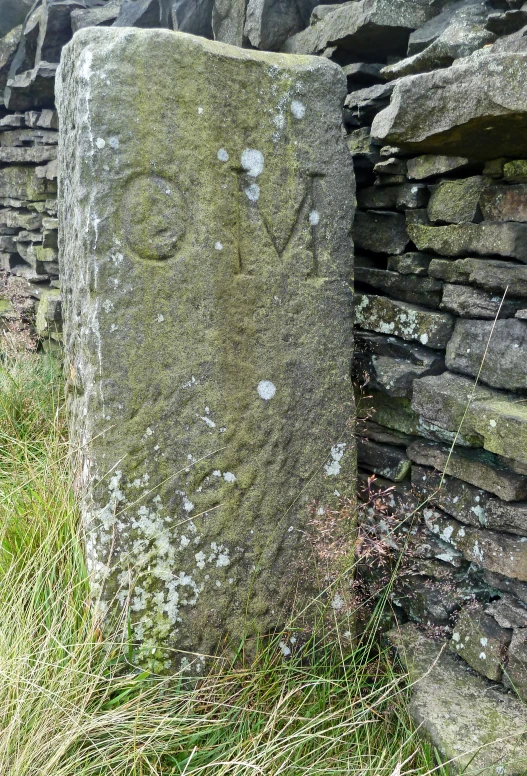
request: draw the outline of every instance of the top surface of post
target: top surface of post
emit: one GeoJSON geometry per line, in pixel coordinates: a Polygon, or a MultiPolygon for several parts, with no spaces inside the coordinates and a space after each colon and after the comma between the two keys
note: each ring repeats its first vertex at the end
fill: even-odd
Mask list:
{"type": "Polygon", "coordinates": [[[341,110],[347,84],[340,69],[325,59],[248,51],[188,35],[161,30],[88,28],[79,31],[64,49],[57,80],[61,177],[59,211],[67,370],[72,382],[72,433],[83,459],[80,474],[89,566],[102,607],[129,602],[139,655],[149,656],[155,669],[175,670],[188,659],[170,650],[211,655],[224,633],[235,638],[282,624],[296,599],[307,599],[317,588],[314,560],[306,537],[313,503],[322,512],[353,491],[353,444],[347,421],[353,413],[349,370],[352,348],[351,292],[354,185],[352,162],[342,133],[341,110]]]}

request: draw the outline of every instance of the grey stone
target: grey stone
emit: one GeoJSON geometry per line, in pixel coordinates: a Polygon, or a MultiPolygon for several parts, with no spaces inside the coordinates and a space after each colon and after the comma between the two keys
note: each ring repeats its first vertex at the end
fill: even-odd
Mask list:
{"type": "Polygon", "coordinates": [[[504,163],[504,177],[506,181],[513,183],[523,183],[527,182],[527,160],[517,160],[504,163]]]}
{"type": "Polygon", "coordinates": [[[519,503],[509,503],[496,499],[490,499],[486,506],[486,520],[488,527],[497,530],[501,530],[523,536],[527,536],[527,504],[519,503]]]}
{"type": "Polygon", "coordinates": [[[409,241],[404,215],[387,211],[356,211],[353,234],[356,247],[382,253],[399,254],[403,253],[409,241]]]}
{"type": "Polygon", "coordinates": [[[483,175],[492,178],[499,178],[503,177],[504,165],[507,160],[504,156],[499,158],[490,160],[485,162],[483,169],[483,175]]]}
{"type": "Polygon", "coordinates": [[[408,343],[395,337],[382,336],[368,332],[357,331],[354,365],[354,374],[360,378],[368,374],[368,385],[393,397],[400,397],[411,398],[414,379],[431,374],[438,374],[444,370],[444,360],[441,353],[418,345],[408,343]]]}
{"type": "Polygon", "coordinates": [[[5,198],[11,198],[15,200],[44,200],[49,197],[50,189],[50,184],[36,176],[34,168],[19,166],[13,166],[0,169],[0,190],[5,198]]]}
{"type": "Polygon", "coordinates": [[[514,221],[523,222],[527,221],[527,185],[518,184],[520,185],[500,186],[493,186],[483,191],[480,200],[480,204],[483,215],[486,220],[493,221],[514,221]]]}
{"type": "Polygon", "coordinates": [[[456,62],[450,67],[399,79],[396,84],[389,107],[377,114],[372,126],[372,136],[384,144],[388,143],[416,152],[467,155],[479,159],[495,158],[497,147],[503,156],[527,155],[527,97],[523,86],[527,81],[527,53],[492,54],[492,50],[483,49],[456,62]]]}
{"type": "Polygon", "coordinates": [[[165,28],[171,27],[171,4],[170,0],[122,0],[118,16],[113,23],[113,27],[165,28]]]}
{"type": "Polygon", "coordinates": [[[279,50],[288,38],[308,26],[311,12],[319,0],[300,0],[300,2],[291,3],[286,0],[248,0],[247,4],[244,33],[247,38],[254,47],[263,50],[275,51],[279,50]]]}
{"type": "Polygon", "coordinates": [[[357,454],[358,462],[361,467],[392,481],[398,482],[407,479],[410,472],[411,464],[403,449],[364,438],[358,437],[357,442],[357,454]]]}
{"type": "Polygon", "coordinates": [[[454,283],[472,283],[489,291],[504,294],[506,290],[511,296],[523,298],[527,297],[527,267],[509,262],[467,258],[455,261],[432,259],[429,268],[429,274],[433,277],[454,283]]]}
{"type": "Polygon", "coordinates": [[[356,294],[355,322],[359,328],[400,337],[406,341],[417,342],[432,348],[444,348],[450,338],[453,327],[453,318],[447,313],[440,313],[406,303],[384,297],[362,294],[356,294]]]}
{"type": "MultiPolygon", "coordinates": [[[[406,175],[406,164],[405,160],[394,157],[385,158],[374,166],[374,172],[380,175],[384,174],[395,175],[406,175]]],[[[382,155],[382,148],[381,150],[381,157],[382,155]]]]}
{"type": "Polygon", "coordinates": [[[392,256],[388,258],[388,262],[387,269],[405,275],[427,276],[428,272],[428,268],[433,257],[428,254],[414,252],[410,252],[397,256],[392,256]]]}
{"type": "Polygon", "coordinates": [[[73,33],[80,29],[90,26],[109,26],[117,19],[121,5],[121,0],[111,0],[103,5],[97,7],[73,10],[71,13],[71,28],[73,33]]]}
{"type": "Polygon", "coordinates": [[[527,698],[527,631],[525,628],[514,632],[508,651],[508,662],[505,670],[504,683],[515,691],[524,702],[527,698]]]}
{"type": "Polygon", "coordinates": [[[381,291],[403,301],[413,304],[422,304],[428,307],[438,308],[441,300],[443,283],[433,278],[408,275],[401,275],[396,272],[356,266],[355,271],[355,281],[369,287],[369,291],[381,291]]]}
{"type": "Polygon", "coordinates": [[[420,208],[426,205],[428,200],[428,192],[427,187],[422,184],[415,184],[405,183],[401,185],[383,187],[375,186],[359,189],[357,193],[357,203],[360,208],[369,208],[382,210],[387,209],[396,209],[402,211],[409,209],[420,208]]]}
{"type": "Polygon", "coordinates": [[[407,171],[408,177],[412,180],[422,180],[450,172],[465,170],[470,164],[470,160],[464,157],[433,155],[424,155],[407,160],[407,171]]]}
{"type": "Polygon", "coordinates": [[[484,571],[484,577],[487,583],[497,591],[501,591],[515,596],[524,603],[527,604],[527,584],[516,580],[510,579],[502,575],[494,573],[488,571],[484,571]]]}
{"type": "Polygon", "coordinates": [[[3,133],[7,129],[16,128],[20,128],[24,126],[24,114],[18,113],[8,114],[0,119],[0,129],[3,133]]]}
{"type": "Polygon", "coordinates": [[[477,327],[472,320],[458,320],[455,325],[454,332],[446,351],[446,363],[448,368],[454,371],[473,376],[480,374],[481,380],[491,386],[516,391],[527,391],[527,375],[525,371],[525,363],[527,359],[527,322],[513,318],[494,322],[488,321],[478,321],[477,327]]]}
{"type": "Polygon", "coordinates": [[[442,301],[439,307],[456,315],[464,318],[489,319],[514,317],[525,302],[521,300],[505,299],[498,295],[468,286],[448,283],[444,285],[442,301]]]}
{"type": "Polygon", "coordinates": [[[356,427],[358,436],[367,440],[378,442],[382,444],[405,448],[409,444],[416,438],[398,431],[388,429],[371,421],[361,421],[359,420],[356,427]]]}
{"type": "Polygon", "coordinates": [[[428,214],[430,221],[434,223],[441,222],[449,224],[459,224],[465,222],[475,221],[479,212],[479,203],[481,194],[488,185],[488,181],[483,176],[476,176],[456,181],[442,181],[433,190],[428,207],[428,214]]]}
{"type": "Polygon", "coordinates": [[[213,34],[212,29],[212,19],[214,0],[173,0],[172,5],[172,25],[174,30],[211,38],[213,34]]]}
{"type": "Polygon", "coordinates": [[[347,140],[348,147],[353,157],[355,166],[366,166],[371,167],[379,161],[380,157],[379,147],[371,143],[370,135],[370,131],[368,127],[362,127],[353,131],[348,135],[347,140]]]}
{"type": "Polygon", "coordinates": [[[467,560],[485,569],[521,581],[527,581],[527,543],[524,537],[517,537],[502,533],[466,526],[436,510],[424,509],[423,513],[427,527],[432,532],[461,551],[467,560]]]}
{"type": "MultiPolygon", "coordinates": [[[[22,26],[19,25],[5,35],[5,37],[0,37],[0,104],[3,104],[3,90],[7,83],[9,72],[17,51],[22,35],[22,26]]],[[[6,126],[6,124],[0,123],[0,126],[6,126]]],[[[5,118],[10,119],[6,117],[0,121],[3,122],[5,118]]]]}
{"type": "MultiPolygon", "coordinates": [[[[388,78],[396,78],[429,71],[439,68],[449,67],[455,60],[468,56],[484,46],[493,43],[496,39],[496,34],[485,27],[488,15],[488,8],[486,2],[480,0],[476,2],[469,2],[457,3],[445,10],[439,17],[435,17],[428,25],[441,24],[441,16],[450,15],[448,22],[438,36],[425,48],[403,60],[383,69],[383,75],[388,78]]],[[[409,48],[412,48],[412,41],[410,37],[409,48]]]]}
{"type": "Polygon", "coordinates": [[[177,32],[99,27],[80,30],[63,51],[57,86],[61,141],[60,225],[78,224],[78,229],[61,228],[61,274],[67,371],[74,376],[71,393],[72,438],[85,456],[79,486],[94,599],[117,608],[131,596],[131,622],[137,659],[160,671],[178,670],[182,665],[173,648],[193,652],[193,673],[204,669],[200,655],[211,655],[227,632],[237,645],[250,620],[252,633],[282,624],[294,588],[308,601],[317,589],[307,532],[312,499],[330,510],[338,507],[336,492],[354,498],[354,442],[347,420],[354,411],[349,378],[352,332],[350,291],[354,194],[352,160],[341,132],[341,107],[347,84],[340,68],[324,58],[296,58],[238,49],[177,32]],[[137,74],[152,87],[145,111],[137,74]],[[274,118],[281,112],[288,130],[278,134],[274,118]],[[225,101],[225,92],[245,94],[243,100],[225,101]],[[288,84],[286,105],[280,83],[288,84]],[[313,460],[322,464],[313,477],[313,460]]]}
{"type": "Polygon", "coordinates": [[[521,628],[527,628],[527,608],[520,603],[517,599],[509,595],[505,595],[499,599],[492,602],[485,607],[485,613],[492,616],[502,628],[512,629],[521,628]]]}
{"type": "Polygon", "coordinates": [[[35,67],[40,63],[59,63],[62,47],[72,38],[71,11],[83,9],[87,6],[82,0],[42,0],[40,17],[39,30],[35,59],[35,67]]]}
{"type": "MultiPolygon", "coordinates": [[[[356,62],[343,66],[343,71],[347,78],[348,88],[351,92],[358,85],[365,86],[370,86],[377,83],[381,83],[386,79],[381,75],[381,71],[384,65],[376,63],[356,62]],[[352,85],[354,88],[350,89],[352,85]]],[[[328,8],[328,6],[321,6],[321,8],[328,8]]]]}
{"type": "Polygon", "coordinates": [[[519,475],[511,469],[498,457],[486,451],[457,448],[453,449],[426,441],[412,443],[407,450],[408,456],[412,461],[421,465],[430,466],[471,484],[478,488],[484,489],[507,501],[524,501],[527,497],[527,478],[519,475]]]}
{"type": "Polygon", "coordinates": [[[522,776],[527,768],[527,754],[523,735],[527,726],[527,714],[521,701],[502,693],[485,678],[468,672],[457,658],[444,649],[442,644],[423,634],[416,625],[409,623],[388,634],[406,665],[413,690],[409,710],[415,722],[432,742],[444,761],[451,761],[468,776],[490,776],[497,772],[503,776],[522,776]]]}
{"type": "MultiPolygon", "coordinates": [[[[470,485],[462,480],[443,474],[429,467],[412,465],[412,483],[420,496],[420,503],[430,504],[449,514],[461,522],[476,527],[487,527],[487,505],[492,498],[488,492],[470,485]]],[[[495,499],[499,503],[503,503],[495,499]]]]}
{"type": "Polygon", "coordinates": [[[428,226],[420,224],[408,225],[408,234],[419,250],[425,251],[429,250],[440,255],[453,257],[468,255],[472,253],[483,255],[496,255],[515,258],[527,263],[527,224],[520,224],[508,222],[485,222],[477,224],[468,223],[454,224],[443,226],[428,226]]]}
{"type": "Polygon", "coordinates": [[[51,64],[41,61],[35,68],[20,73],[8,79],[7,85],[4,91],[4,101],[6,108],[13,111],[24,110],[31,108],[54,108],[54,87],[57,64],[51,64]]]}
{"type": "Polygon", "coordinates": [[[393,84],[382,83],[354,91],[346,97],[344,110],[348,115],[348,119],[355,121],[362,125],[370,125],[373,119],[378,112],[388,105],[393,88],[393,84]]]}
{"type": "Polygon", "coordinates": [[[214,0],[212,19],[212,26],[214,38],[216,40],[237,46],[242,46],[244,41],[244,27],[247,4],[247,0],[214,0]]]}
{"type": "Polygon", "coordinates": [[[0,0],[0,38],[2,38],[15,28],[23,23],[35,0],[0,0]]]}
{"type": "Polygon", "coordinates": [[[504,14],[498,13],[490,14],[486,24],[487,29],[499,36],[511,34],[518,31],[527,24],[527,6],[522,9],[510,10],[504,14]]]}
{"type": "Polygon", "coordinates": [[[406,213],[406,221],[407,225],[417,224],[421,224],[429,226],[431,223],[428,217],[428,211],[424,208],[420,208],[422,209],[408,210],[406,213]]]}
{"type": "Polygon", "coordinates": [[[39,164],[57,159],[57,149],[54,147],[44,147],[0,147],[0,163],[26,164],[28,163],[39,164]]]}
{"type": "Polygon", "coordinates": [[[321,52],[329,46],[337,46],[341,49],[352,52],[356,60],[374,60],[375,52],[382,51],[384,56],[405,54],[410,32],[416,29],[434,15],[435,11],[426,0],[360,0],[344,3],[313,25],[289,39],[284,46],[284,52],[306,54],[321,52]]]}
{"type": "MultiPolygon", "coordinates": [[[[475,388],[473,380],[450,372],[445,372],[438,376],[430,376],[414,381],[412,408],[424,419],[452,432],[456,432],[462,426],[463,435],[472,440],[474,446],[483,446],[486,450],[517,462],[523,463],[527,462],[527,409],[520,396],[495,390],[480,384],[475,388]]],[[[519,470],[512,462],[509,467],[519,470]]]]}
{"type": "Polygon", "coordinates": [[[451,646],[474,670],[493,681],[501,681],[502,675],[502,667],[505,661],[508,646],[512,636],[512,630],[500,627],[494,618],[486,613],[481,605],[475,604],[463,608],[453,629],[451,646]]]}

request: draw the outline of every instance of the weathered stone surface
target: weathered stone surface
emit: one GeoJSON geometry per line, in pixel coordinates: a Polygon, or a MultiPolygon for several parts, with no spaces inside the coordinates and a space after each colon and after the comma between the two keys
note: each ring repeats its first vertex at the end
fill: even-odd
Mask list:
{"type": "Polygon", "coordinates": [[[512,391],[527,390],[527,374],[525,368],[527,357],[527,322],[513,318],[499,321],[478,321],[477,327],[472,320],[456,320],[453,336],[447,347],[446,356],[446,364],[449,369],[464,374],[475,376],[481,371],[481,380],[493,387],[507,389],[512,391]]]}
{"type": "MultiPolygon", "coordinates": [[[[407,171],[406,162],[405,160],[392,156],[393,157],[384,158],[374,166],[374,172],[380,175],[401,175],[405,176],[407,171]]],[[[381,150],[381,157],[382,155],[382,149],[381,150]]]]}
{"type": "Polygon", "coordinates": [[[372,421],[359,420],[356,427],[358,436],[368,440],[372,440],[387,445],[404,448],[414,440],[414,437],[395,430],[391,430],[377,424],[372,421]]]}
{"type": "Polygon", "coordinates": [[[318,22],[289,39],[284,46],[284,50],[290,53],[307,54],[321,52],[329,46],[337,46],[342,49],[352,51],[356,60],[373,61],[377,52],[382,51],[384,56],[405,54],[409,34],[435,15],[435,11],[426,0],[357,0],[342,4],[318,22]]]}
{"type": "Polygon", "coordinates": [[[524,9],[514,9],[503,13],[496,13],[490,14],[485,28],[498,35],[508,35],[518,31],[527,23],[527,7],[524,2],[524,9]]]}
{"type": "Polygon", "coordinates": [[[514,537],[510,535],[466,526],[436,510],[425,509],[423,513],[427,527],[430,531],[462,552],[467,560],[490,571],[521,581],[527,581],[527,542],[525,538],[514,537]]]}
{"type": "Polygon", "coordinates": [[[172,26],[174,30],[205,37],[212,38],[212,19],[214,0],[172,0],[171,6],[172,26]]]}
{"type": "Polygon", "coordinates": [[[527,297],[527,267],[513,263],[495,260],[485,260],[468,258],[455,261],[433,259],[429,266],[429,274],[433,277],[452,283],[472,283],[485,289],[502,295],[506,292],[512,296],[523,298],[527,297]]]}
{"type": "Polygon", "coordinates": [[[514,632],[508,651],[508,658],[507,665],[505,670],[504,683],[515,691],[524,702],[527,698],[527,629],[523,628],[514,632]]]}
{"type": "Polygon", "coordinates": [[[482,192],[480,203],[482,212],[485,219],[491,221],[510,221],[527,222],[527,185],[521,185],[499,186],[493,186],[482,192]]]}
{"type": "Polygon", "coordinates": [[[421,208],[427,205],[428,197],[428,192],[427,187],[422,184],[415,184],[405,183],[401,185],[383,187],[375,186],[368,187],[358,190],[357,195],[357,203],[360,208],[385,209],[395,209],[403,211],[407,209],[421,208]]]}
{"type": "Polygon", "coordinates": [[[422,346],[408,343],[395,337],[382,336],[368,332],[357,331],[355,341],[354,374],[360,379],[367,374],[369,386],[382,391],[390,396],[411,398],[414,379],[431,374],[438,374],[444,370],[444,361],[442,353],[422,346]]]}
{"type": "Polygon", "coordinates": [[[50,64],[46,62],[41,62],[32,69],[8,78],[7,85],[4,91],[4,104],[10,110],[27,110],[31,108],[52,108],[54,104],[54,86],[57,64],[50,64]]]}
{"type": "Polygon", "coordinates": [[[44,200],[49,196],[50,188],[48,183],[44,180],[38,178],[32,168],[28,167],[11,166],[0,169],[0,190],[5,198],[12,198],[18,200],[44,200]]]}
{"type": "Polygon", "coordinates": [[[408,177],[412,180],[422,180],[439,175],[455,171],[460,171],[467,168],[470,164],[470,160],[464,157],[437,155],[430,154],[417,157],[407,161],[407,171],[408,177]]]}
{"type": "Polygon", "coordinates": [[[402,276],[398,273],[379,269],[356,266],[355,271],[355,281],[368,286],[373,290],[382,291],[404,301],[414,304],[422,304],[432,308],[437,308],[441,300],[442,290],[442,283],[432,278],[407,275],[402,276]]]}
{"type": "Polygon", "coordinates": [[[474,253],[482,255],[492,254],[507,257],[515,258],[527,263],[527,224],[519,224],[507,222],[486,222],[481,224],[464,223],[438,227],[418,224],[408,225],[408,234],[419,250],[429,250],[440,255],[455,257],[474,253]]]}
{"type": "Polygon", "coordinates": [[[408,478],[410,472],[411,464],[405,453],[404,449],[381,443],[360,437],[357,438],[357,454],[358,462],[361,467],[390,480],[398,482],[408,478]]]}
{"type": "Polygon", "coordinates": [[[71,27],[73,33],[82,28],[90,26],[110,26],[117,18],[121,5],[120,0],[112,0],[99,7],[72,10],[71,14],[71,27]]]}
{"type": "Polygon", "coordinates": [[[0,38],[4,37],[14,28],[22,24],[26,16],[29,12],[33,4],[33,0],[0,0],[0,38]]]}
{"type": "Polygon", "coordinates": [[[370,86],[377,83],[381,83],[385,80],[381,73],[384,64],[374,63],[354,62],[348,65],[345,65],[342,69],[347,78],[348,88],[352,92],[359,83],[362,86],[370,86]]]}
{"type": "Polygon", "coordinates": [[[503,171],[505,162],[508,161],[503,157],[498,158],[490,160],[485,162],[483,169],[483,175],[488,177],[497,179],[503,177],[503,171]]]}
{"type": "Polygon", "coordinates": [[[412,469],[412,483],[420,496],[421,502],[425,501],[454,517],[461,522],[476,527],[487,527],[487,504],[492,497],[488,492],[470,485],[462,480],[442,474],[434,469],[413,464],[412,469]]]}
{"type": "Polygon", "coordinates": [[[527,497],[527,478],[519,475],[507,466],[502,459],[486,451],[458,448],[452,449],[429,442],[419,441],[411,444],[407,451],[409,458],[416,463],[434,468],[490,492],[507,501],[524,501],[527,497]]]}
{"type": "Polygon", "coordinates": [[[444,348],[450,338],[453,327],[453,318],[447,313],[438,313],[406,303],[384,297],[362,294],[358,294],[356,300],[355,320],[359,328],[400,337],[406,341],[417,342],[432,348],[444,348]]]}
{"type": "Polygon", "coordinates": [[[423,51],[427,48],[443,34],[456,18],[465,16],[469,18],[476,14],[480,17],[486,19],[488,14],[484,12],[484,4],[479,0],[472,2],[469,0],[458,0],[453,2],[441,3],[441,12],[421,26],[415,31],[411,33],[409,40],[407,54],[411,56],[423,51]]]}
{"type": "Polygon", "coordinates": [[[519,628],[527,628],[527,608],[519,601],[511,595],[506,595],[498,599],[493,601],[485,607],[485,613],[492,616],[502,628],[512,629],[519,628]]]}
{"type": "Polygon", "coordinates": [[[7,82],[10,68],[18,48],[22,34],[22,26],[20,25],[11,30],[4,38],[0,37],[0,105],[3,104],[3,90],[7,82]]]}
{"type": "Polygon", "coordinates": [[[474,158],[486,159],[495,157],[497,151],[502,156],[527,155],[527,97],[524,86],[527,81],[527,53],[494,54],[485,49],[459,60],[450,67],[399,79],[396,84],[390,106],[376,116],[372,128],[372,136],[380,141],[418,152],[469,155],[474,158]]]}
{"type": "Polygon", "coordinates": [[[160,28],[170,28],[171,4],[170,0],[122,0],[118,16],[112,25],[116,27],[160,28]]]}
{"type": "Polygon", "coordinates": [[[243,32],[244,28],[247,0],[214,0],[212,19],[212,27],[215,40],[238,46],[243,46],[244,36],[243,32]]]}
{"type": "Polygon", "coordinates": [[[502,675],[502,668],[506,658],[507,651],[512,635],[512,630],[501,628],[493,617],[485,613],[483,606],[477,604],[464,607],[461,611],[453,630],[451,646],[471,667],[484,676],[493,681],[501,681],[502,675]]]}
{"type": "Polygon", "coordinates": [[[465,285],[445,284],[440,309],[446,310],[460,317],[476,319],[489,319],[514,317],[519,309],[525,304],[524,300],[503,298],[501,296],[465,285]]]}
{"type": "Polygon", "coordinates": [[[459,224],[474,221],[478,215],[480,198],[481,194],[488,185],[488,181],[482,176],[475,176],[456,181],[442,181],[433,191],[428,207],[428,215],[431,222],[441,222],[449,224],[459,224]]]}
{"type": "Polygon", "coordinates": [[[462,425],[462,433],[473,441],[474,446],[482,445],[491,452],[522,462],[527,462],[527,409],[519,396],[498,391],[488,388],[480,383],[474,391],[474,380],[447,372],[435,377],[426,377],[415,381],[412,406],[424,419],[448,430],[454,432],[462,425]]]}
{"type": "Polygon", "coordinates": [[[384,253],[398,254],[403,253],[409,241],[404,215],[387,211],[370,211],[366,212],[358,211],[356,213],[353,232],[355,245],[363,249],[384,253]]]}
{"type": "Polygon", "coordinates": [[[445,761],[453,760],[466,776],[492,776],[497,772],[503,776],[522,776],[527,766],[527,754],[523,736],[527,727],[527,714],[521,701],[503,693],[484,678],[468,672],[460,661],[439,643],[421,633],[416,625],[410,623],[390,632],[389,636],[405,663],[414,687],[409,712],[436,747],[445,761]]]}
{"type": "Polygon", "coordinates": [[[504,179],[512,183],[523,183],[527,182],[527,160],[516,160],[505,163],[504,168],[504,179]]]}
{"type": "Polygon", "coordinates": [[[272,51],[278,51],[288,38],[308,26],[312,10],[317,4],[319,0],[302,0],[296,3],[288,3],[281,0],[248,0],[245,21],[244,34],[255,48],[272,51]]]}
{"type": "Polygon", "coordinates": [[[487,504],[485,509],[486,515],[486,525],[490,528],[497,530],[501,530],[523,536],[527,536],[527,504],[521,503],[509,503],[496,499],[490,499],[487,504]]]}
{"type": "Polygon", "coordinates": [[[43,337],[56,335],[62,331],[61,295],[59,289],[52,289],[47,291],[41,296],[37,311],[35,326],[37,332],[39,336],[43,337]]]}
{"type": "Polygon", "coordinates": [[[57,148],[48,146],[41,146],[39,147],[0,147],[0,163],[28,164],[27,163],[39,164],[57,159],[57,148]]]}
{"type": "Polygon", "coordinates": [[[195,37],[162,30],[90,28],[79,31],[63,53],[57,88],[60,123],[62,178],[59,223],[79,227],[61,230],[61,274],[68,370],[72,377],[72,434],[84,456],[81,481],[88,559],[95,594],[105,603],[131,599],[131,618],[139,656],[159,670],[175,670],[182,661],[167,651],[172,647],[209,656],[227,632],[237,644],[244,633],[278,626],[298,595],[309,598],[317,588],[305,538],[311,500],[337,507],[335,491],[354,497],[353,442],[346,422],[353,410],[349,372],[352,315],[349,289],[354,192],[352,160],[341,133],[341,109],[346,80],[339,67],[323,58],[295,58],[236,49],[195,37]],[[225,101],[226,90],[245,99],[225,101]],[[284,117],[284,130],[277,131],[276,115],[284,117]]]}
{"type": "Polygon", "coordinates": [[[377,113],[388,104],[393,88],[393,84],[382,83],[354,91],[346,97],[344,110],[347,115],[347,119],[360,125],[369,125],[377,113]]]}
{"type": "MultiPolygon", "coordinates": [[[[451,4],[437,17],[428,22],[425,28],[434,24],[437,31],[447,22],[439,34],[430,43],[427,47],[399,62],[384,68],[383,75],[388,78],[396,78],[450,66],[457,59],[468,56],[484,46],[493,43],[496,39],[496,34],[485,27],[488,15],[488,6],[484,0],[474,2],[464,2],[451,4]]],[[[414,49],[417,41],[410,36],[409,49],[414,49]]],[[[421,29],[420,42],[425,40],[425,35],[431,36],[429,30],[424,35],[421,29]]]]}
{"type": "Polygon", "coordinates": [[[388,258],[388,262],[387,269],[405,275],[427,276],[428,272],[428,268],[433,257],[432,255],[415,252],[410,252],[397,256],[392,256],[388,258]]]}
{"type": "Polygon", "coordinates": [[[347,140],[348,147],[353,157],[354,164],[362,167],[364,166],[371,167],[379,161],[380,157],[380,150],[378,146],[372,144],[370,137],[370,132],[368,127],[362,127],[353,131],[348,135],[347,140]]]}

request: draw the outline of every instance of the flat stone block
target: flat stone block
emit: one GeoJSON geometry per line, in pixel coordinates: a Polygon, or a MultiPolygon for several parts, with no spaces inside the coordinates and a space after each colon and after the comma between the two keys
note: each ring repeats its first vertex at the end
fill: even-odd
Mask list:
{"type": "Polygon", "coordinates": [[[350,280],[352,275],[353,165],[340,128],[347,80],[338,66],[323,58],[297,58],[246,50],[171,31],[100,27],[81,29],[63,50],[57,88],[61,141],[61,279],[67,372],[75,377],[71,392],[72,438],[84,457],[78,482],[93,595],[110,614],[131,598],[131,626],[137,646],[136,659],[159,671],[175,671],[193,661],[192,673],[205,669],[202,655],[211,655],[227,636],[238,646],[244,635],[282,626],[298,592],[307,602],[319,587],[308,539],[309,502],[336,509],[338,492],[354,498],[354,441],[346,425],[354,410],[349,373],[352,339],[350,280]]]}
{"type": "Polygon", "coordinates": [[[445,761],[453,761],[452,766],[469,776],[523,776],[527,767],[527,751],[524,732],[527,728],[527,713],[523,704],[512,696],[505,694],[483,677],[467,672],[463,663],[436,641],[424,635],[416,625],[409,623],[390,632],[389,636],[410,673],[410,681],[415,683],[410,704],[410,712],[416,723],[423,726],[423,732],[434,744],[445,761]]]}
{"type": "Polygon", "coordinates": [[[458,654],[476,671],[492,681],[500,682],[503,674],[502,667],[506,659],[507,649],[512,636],[512,630],[500,627],[494,618],[486,613],[481,605],[470,605],[463,608],[453,628],[451,647],[458,654]]]}
{"type": "Polygon", "coordinates": [[[488,185],[488,181],[482,176],[475,176],[456,181],[442,181],[433,191],[428,207],[428,214],[430,221],[434,223],[441,222],[448,224],[458,224],[475,221],[478,214],[481,194],[488,185]]]}
{"type": "Polygon", "coordinates": [[[357,211],[354,223],[353,234],[356,247],[380,253],[402,254],[409,242],[405,217],[401,214],[385,211],[357,211]]]}
{"type": "MultiPolygon", "coordinates": [[[[416,184],[406,183],[396,186],[373,186],[357,190],[357,205],[362,208],[381,209],[395,209],[403,211],[410,209],[421,208],[426,206],[429,196],[427,187],[422,184],[416,184]]],[[[375,168],[377,172],[378,164],[375,168]]]]}
{"type": "Polygon", "coordinates": [[[480,203],[483,215],[486,220],[493,221],[508,221],[523,222],[527,221],[527,185],[517,184],[519,185],[501,186],[492,186],[483,191],[481,196],[480,203]]]}
{"type": "Polygon", "coordinates": [[[527,224],[518,224],[507,222],[487,222],[479,224],[466,223],[436,227],[417,224],[408,224],[408,233],[410,237],[420,251],[430,251],[440,255],[453,257],[469,255],[473,253],[484,255],[496,255],[514,258],[527,263],[527,224]]]}
{"type": "Polygon", "coordinates": [[[412,180],[422,180],[455,171],[460,171],[467,168],[470,164],[469,159],[464,157],[427,154],[407,160],[407,176],[412,180]]]}
{"type": "Polygon", "coordinates": [[[355,270],[355,283],[359,282],[368,286],[372,289],[384,292],[393,297],[412,304],[418,304],[433,308],[438,308],[441,301],[443,284],[439,281],[433,278],[408,275],[401,276],[399,273],[380,269],[357,266],[355,270]]]}
{"type": "Polygon", "coordinates": [[[360,437],[357,440],[357,450],[358,462],[361,467],[373,472],[392,481],[397,482],[407,479],[410,473],[411,463],[403,449],[364,438],[360,437]]]}
{"type": "Polygon", "coordinates": [[[452,283],[470,283],[503,296],[507,290],[507,296],[523,298],[527,297],[527,267],[515,263],[496,260],[467,258],[454,261],[439,259],[433,259],[429,266],[429,274],[433,277],[452,283]]]}
{"type": "Polygon", "coordinates": [[[433,256],[424,253],[411,252],[396,256],[389,256],[387,269],[405,275],[411,275],[424,276],[428,275],[428,270],[430,263],[433,259],[433,256]]]}
{"type": "Polygon", "coordinates": [[[408,341],[418,342],[432,348],[444,348],[450,338],[453,327],[453,318],[447,313],[439,313],[385,297],[357,294],[356,298],[355,319],[357,326],[363,329],[396,336],[408,341]]]}
{"type": "MultiPolygon", "coordinates": [[[[503,298],[498,294],[464,285],[446,283],[443,288],[443,293],[440,308],[462,318],[479,319],[489,319],[514,317],[525,304],[524,300],[503,298]]],[[[444,262],[449,265],[453,262],[444,262]]]]}

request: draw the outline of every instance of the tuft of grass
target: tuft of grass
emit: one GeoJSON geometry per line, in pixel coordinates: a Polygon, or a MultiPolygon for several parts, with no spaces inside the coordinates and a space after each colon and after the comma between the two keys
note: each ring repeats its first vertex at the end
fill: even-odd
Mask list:
{"type": "Polygon", "coordinates": [[[179,676],[163,678],[137,671],[127,661],[128,648],[122,636],[125,627],[104,638],[88,604],[89,594],[76,501],[72,491],[63,410],[63,392],[59,370],[53,361],[28,353],[0,361],[0,773],[4,776],[180,776],[189,774],[291,776],[319,775],[388,776],[429,773],[436,765],[435,753],[416,734],[408,715],[405,677],[394,668],[389,655],[370,634],[356,645],[336,625],[330,639],[322,624],[302,647],[285,659],[280,648],[283,633],[263,638],[254,658],[243,658],[243,648],[235,663],[219,659],[205,679],[192,682],[179,676]]]}

